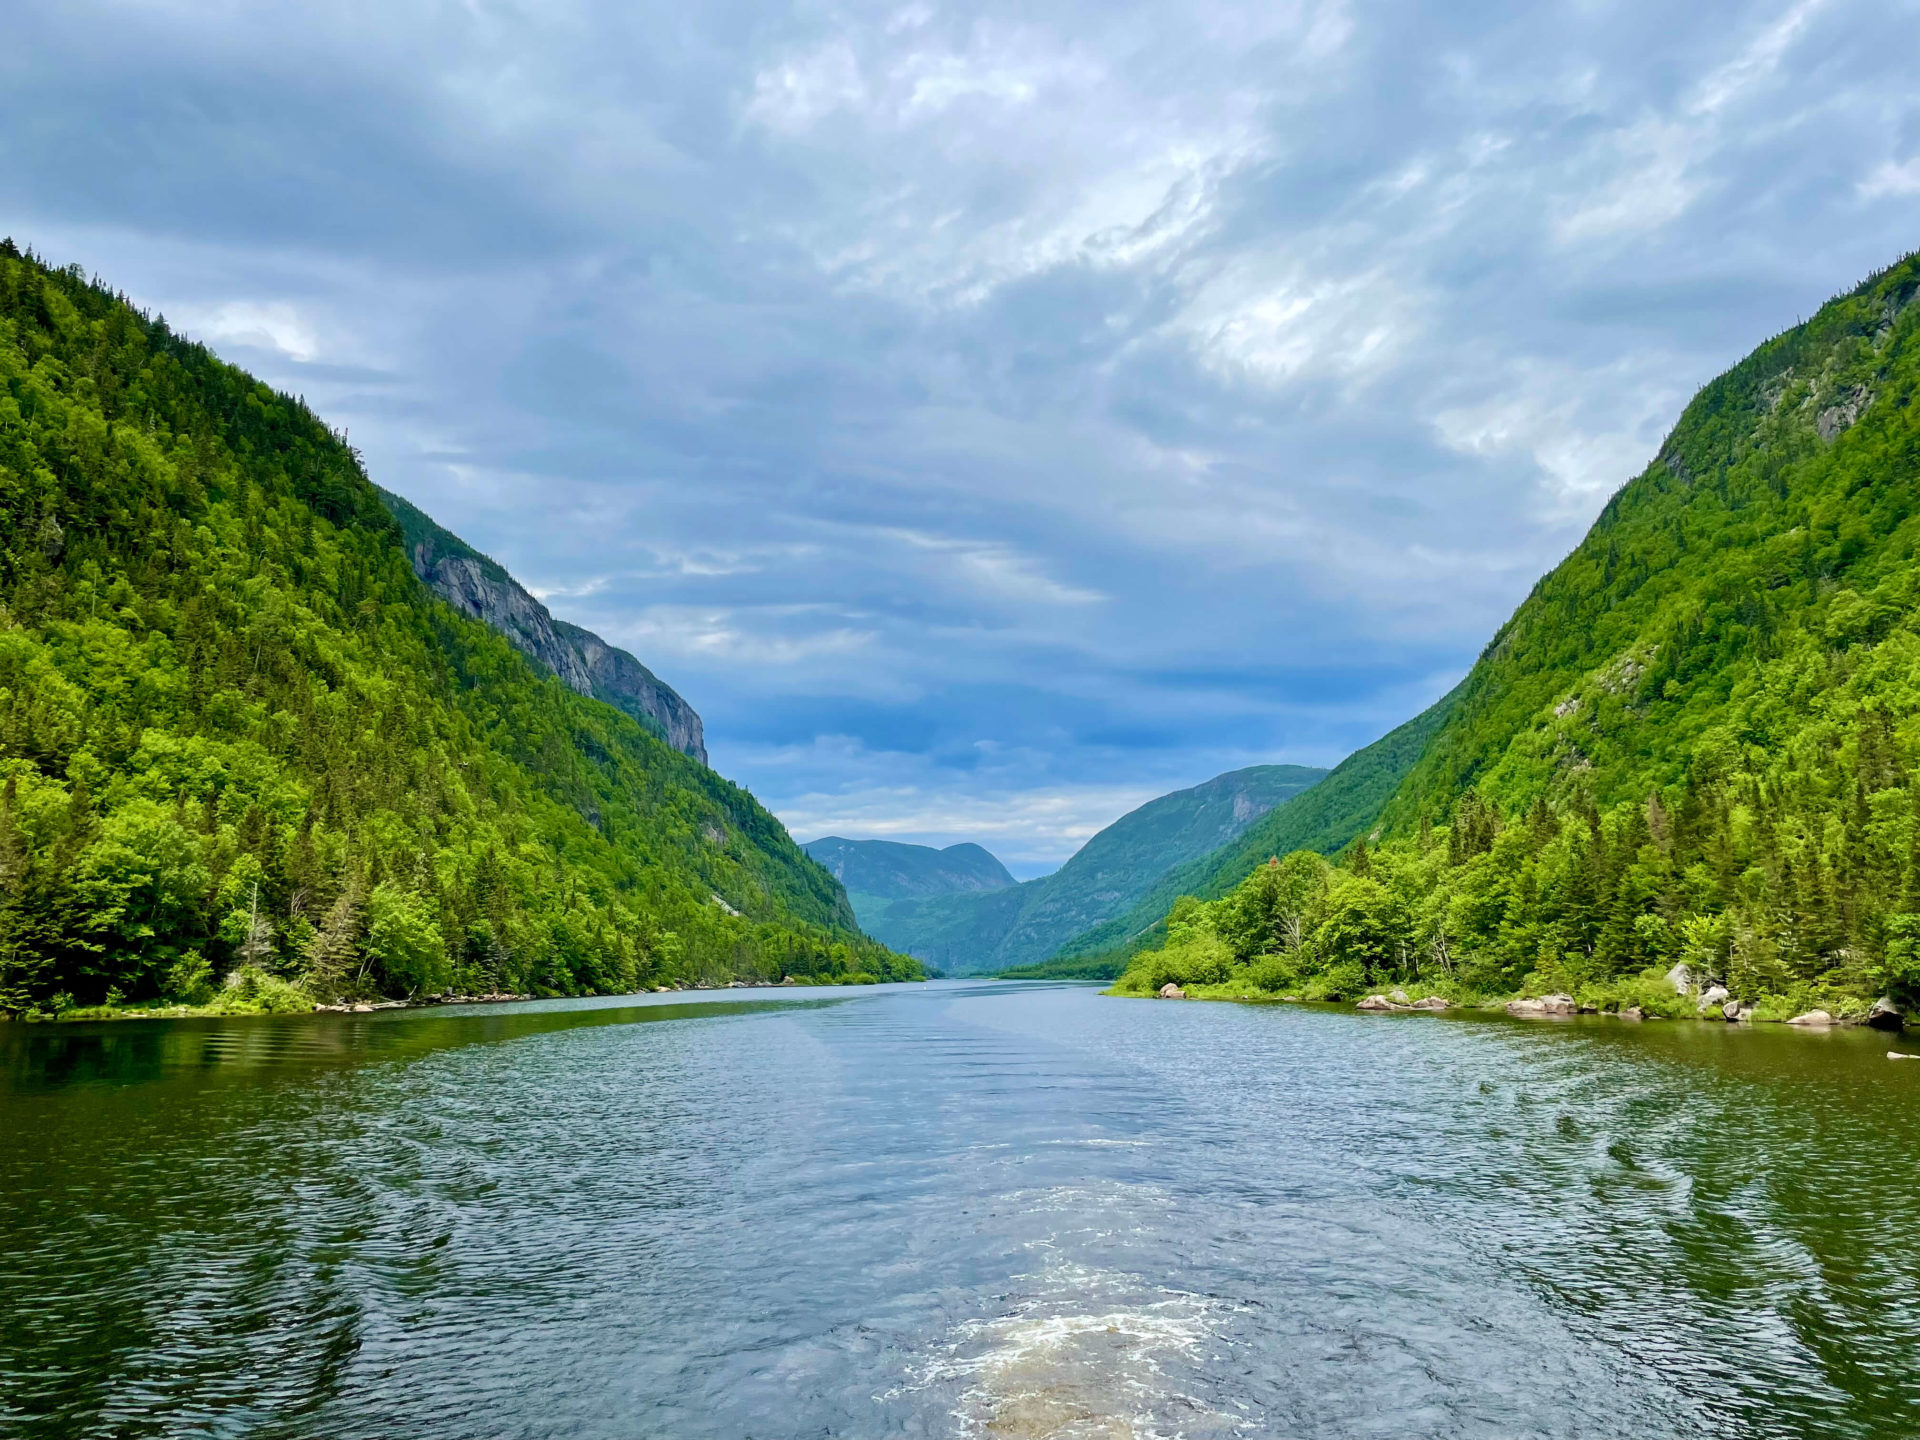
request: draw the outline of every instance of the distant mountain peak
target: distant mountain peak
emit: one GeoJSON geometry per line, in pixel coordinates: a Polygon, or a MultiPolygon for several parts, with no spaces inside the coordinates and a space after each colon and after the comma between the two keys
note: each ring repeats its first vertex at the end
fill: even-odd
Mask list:
{"type": "Polygon", "coordinates": [[[993,891],[1013,887],[1016,880],[996,857],[977,844],[962,842],[943,849],[889,840],[858,840],[826,835],[801,847],[841,882],[850,895],[857,895],[856,912],[869,900],[890,901],[939,895],[993,891]]]}
{"type": "MultiPolygon", "coordinates": [[[[999,970],[1045,959],[1067,941],[1131,909],[1167,873],[1238,838],[1266,814],[1319,781],[1326,771],[1300,766],[1260,765],[1224,773],[1197,785],[1150,800],[1097,833],[1057,871],[1031,881],[986,892],[900,896],[877,907],[863,900],[851,878],[844,881],[861,923],[877,939],[958,973],[999,970]]],[[[819,841],[804,848],[824,863],[819,841]]]]}

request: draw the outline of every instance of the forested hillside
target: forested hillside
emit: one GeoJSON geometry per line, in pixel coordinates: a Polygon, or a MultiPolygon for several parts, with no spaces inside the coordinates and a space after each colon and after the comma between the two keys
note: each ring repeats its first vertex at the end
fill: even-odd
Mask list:
{"type": "Polygon", "coordinates": [[[1306,766],[1251,766],[1148,802],[1098,832],[1055,873],[1007,890],[900,900],[889,905],[871,932],[889,944],[954,973],[993,972],[1043,961],[1070,938],[1125,912],[1167,872],[1243,834],[1264,815],[1317,782],[1326,772],[1306,766]]]}
{"type": "Polygon", "coordinates": [[[1168,911],[1178,897],[1218,898],[1232,890],[1263,860],[1304,849],[1332,856],[1368,830],[1418,759],[1455,702],[1457,689],[1410,721],[1347,758],[1318,782],[1254,822],[1241,836],[1163,875],[1129,911],[1065,942],[1056,953],[1053,972],[1117,975],[1131,954],[1164,941],[1168,911]]]}
{"type": "Polygon", "coordinates": [[[605,704],[576,694],[488,628],[438,602],[413,575],[396,525],[349,448],[298,401],[275,393],[76,273],[47,267],[0,245],[0,1012],[149,998],[297,1006],[312,997],[466,988],[604,992],[687,978],[909,976],[917,968],[857,934],[842,889],[747,795],[605,704]]]}
{"type": "Polygon", "coordinates": [[[1678,961],[1769,1012],[1813,1004],[1856,1009],[1879,993],[1920,1001],[1920,433],[1920,263],[1910,257],[1765,345],[1697,395],[1648,469],[1614,497],[1578,549],[1542,581],[1485,650],[1430,744],[1382,811],[1380,844],[1358,844],[1337,868],[1306,855],[1258,872],[1228,899],[1175,907],[1168,948],[1142,958],[1127,984],[1138,989],[1158,974],[1333,995],[1393,980],[1484,994],[1565,989],[1603,1003],[1676,1003],[1657,978],[1678,961]]]}

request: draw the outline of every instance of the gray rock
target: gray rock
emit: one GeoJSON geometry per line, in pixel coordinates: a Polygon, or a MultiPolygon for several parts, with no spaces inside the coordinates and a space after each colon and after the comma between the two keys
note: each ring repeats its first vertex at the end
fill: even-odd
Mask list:
{"type": "Polygon", "coordinates": [[[1443,1011],[1449,1008],[1449,1002],[1442,997],[1436,996],[1429,996],[1414,1002],[1410,1008],[1422,1011],[1443,1011]]]}
{"type": "Polygon", "coordinates": [[[1404,990],[1396,989],[1389,993],[1388,997],[1395,1005],[1409,1006],[1412,1002],[1404,990]]]}
{"type": "Polygon", "coordinates": [[[1816,419],[1816,428],[1822,439],[1830,442],[1854,423],[1865,408],[1872,402],[1873,394],[1865,386],[1855,385],[1836,392],[1832,397],[1833,403],[1820,411],[1816,419]]]}
{"type": "Polygon", "coordinates": [[[1825,1009],[1816,1009],[1794,1017],[1787,1021],[1788,1025],[1815,1028],[1827,1027],[1834,1024],[1834,1017],[1825,1009]]]}
{"type": "Polygon", "coordinates": [[[1578,1007],[1572,997],[1562,994],[1557,994],[1509,1002],[1506,1007],[1507,1013],[1518,1016],[1570,1016],[1576,1013],[1578,1007]]]}
{"type": "Polygon", "coordinates": [[[402,498],[381,489],[380,495],[407,535],[409,559],[418,578],[455,609],[492,627],[523,653],[557,675],[569,688],[619,709],[662,736],[666,742],[704,764],[707,760],[701,719],[687,702],[631,655],[607,644],[592,632],[553,618],[547,608],[495,562],[468,546],[402,498]]]}
{"type": "Polygon", "coordinates": [[[1162,986],[1158,994],[1159,998],[1180,999],[1186,998],[1185,992],[1177,983],[1169,982],[1162,986]]]}
{"type": "Polygon", "coordinates": [[[1723,1006],[1732,997],[1725,987],[1717,984],[1710,987],[1698,998],[1698,1009],[1703,1012],[1711,1008],[1723,1006]]]}
{"type": "Polygon", "coordinates": [[[1735,1021],[1741,1019],[1743,1015],[1743,1008],[1740,1002],[1736,1000],[1730,1000],[1721,1007],[1722,1017],[1729,1021],[1735,1021]]]}
{"type": "Polygon", "coordinates": [[[1672,986],[1677,995],[1685,995],[1693,988],[1694,982],[1693,974],[1689,966],[1682,962],[1674,966],[1665,977],[1668,984],[1672,986]]]}
{"type": "Polygon", "coordinates": [[[1357,1005],[1357,1009],[1365,1011],[1388,1011],[1395,1008],[1385,995],[1374,994],[1364,997],[1357,1005]]]}
{"type": "Polygon", "coordinates": [[[1645,1018],[1643,1010],[1637,1006],[1629,1006],[1619,1011],[1619,1018],[1624,1020],[1639,1021],[1645,1018]]]}
{"type": "Polygon", "coordinates": [[[1875,1001],[1866,1018],[1865,1023],[1872,1028],[1890,1031],[1898,1031],[1904,1028],[1904,1018],[1902,1014],[1886,996],[1875,1001]]]}

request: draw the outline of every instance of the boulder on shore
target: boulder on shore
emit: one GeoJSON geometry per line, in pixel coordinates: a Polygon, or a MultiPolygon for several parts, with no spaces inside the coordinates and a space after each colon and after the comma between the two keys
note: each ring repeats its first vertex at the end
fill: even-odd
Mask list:
{"type": "Polygon", "coordinates": [[[1432,1011],[1443,1011],[1449,1008],[1449,1002],[1442,997],[1436,996],[1428,996],[1413,1003],[1410,1008],[1415,1010],[1432,1011]]]}
{"type": "Polygon", "coordinates": [[[1577,1005],[1572,997],[1562,994],[1555,994],[1533,999],[1525,999],[1509,1002],[1505,1008],[1509,1014],[1519,1016],[1570,1016],[1576,1013],[1577,1005]]]}
{"type": "Polygon", "coordinates": [[[1640,1021],[1646,1017],[1641,1007],[1635,1006],[1628,1006],[1618,1011],[1618,1018],[1625,1020],[1640,1021]]]}
{"type": "Polygon", "coordinates": [[[1169,982],[1162,986],[1158,993],[1158,998],[1179,999],[1187,998],[1185,992],[1177,983],[1169,982]]]}
{"type": "Polygon", "coordinates": [[[1836,1023],[1831,1013],[1823,1009],[1816,1009],[1788,1019],[1786,1023],[1793,1026],[1816,1027],[1827,1027],[1836,1023]]]}
{"type": "Polygon", "coordinates": [[[1682,962],[1675,965],[1667,974],[1665,978],[1668,984],[1672,986],[1677,995],[1685,995],[1693,988],[1694,978],[1691,969],[1686,963],[1682,962]]]}
{"type": "Polygon", "coordinates": [[[1723,986],[1717,984],[1708,988],[1698,999],[1698,1009],[1703,1013],[1712,1008],[1722,1007],[1732,998],[1730,992],[1723,986]]]}
{"type": "Polygon", "coordinates": [[[1900,1031],[1904,1026],[1904,1017],[1887,996],[1877,1000],[1868,1013],[1865,1023],[1872,1028],[1891,1031],[1900,1031]]]}
{"type": "Polygon", "coordinates": [[[1356,1008],[1363,1011],[1389,1011],[1396,1007],[1383,995],[1375,994],[1366,996],[1358,1003],[1356,1008]]]}
{"type": "Polygon", "coordinates": [[[1394,989],[1387,998],[1393,1003],[1402,1006],[1410,1006],[1412,1002],[1406,992],[1401,989],[1394,989]]]}
{"type": "Polygon", "coordinates": [[[1730,1000],[1721,1007],[1722,1017],[1729,1022],[1736,1021],[1742,1018],[1743,1007],[1738,1000],[1730,1000]]]}

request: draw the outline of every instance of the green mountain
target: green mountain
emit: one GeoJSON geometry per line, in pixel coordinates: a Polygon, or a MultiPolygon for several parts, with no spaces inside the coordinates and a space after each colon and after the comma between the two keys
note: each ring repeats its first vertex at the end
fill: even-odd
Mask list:
{"type": "Polygon", "coordinates": [[[854,840],[828,835],[801,847],[844,885],[860,927],[872,934],[894,901],[938,895],[981,892],[1010,888],[1017,882],[996,857],[977,844],[961,843],[943,849],[883,840],[854,840]]]}
{"type": "Polygon", "coordinates": [[[435,594],[466,615],[485,622],[578,693],[594,697],[631,716],[675,748],[706,764],[702,720],[689,704],[636,659],[583,628],[553,618],[547,608],[499,565],[438,525],[404,498],[376,486],[376,492],[398,523],[415,573],[435,594]]]}
{"type": "Polygon", "coordinates": [[[566,994],[696,979],[914,975],[918,968],[860,936],[842,889],[750,797],[615,708],[579,694],[488,627],[442,602],[414,575],[402,532],[349,447],[299,402],[274,392],[72,271],[48,269],[7,242],[0,251],[0,1011],[155,998],[296,1006],[316,996],[501,988],[566,994]]]}
{"type": "Polygon", "coordinates": [[[1178,897],[1218,898],[1235,888],[1262,860],[1304,849],[1331,856],[1368,831],[1444,721],[1458,694],[1457,689],[1410,721],[1352,755],[1300,795],[1269,811],[1238,837],[1193,860],[1165,872],[1128,911],[1067,940],[1052,958],[1059,963],[1044,973],[1118,976],[1128,955],[1164,941],[1166,914],[1178,897]]]}
{"type": "Polygon", "coordinates": [[[1394,980],[1484,995],[1559,988],[1601,1003],[1691,1008],[1659,977],[1678,962],[1769,1014],[1811,1005],[1857,1010],[1879,992],[1920,1002],[1920,405],[1920,261],[1909,257],[1764,345],[1693,399],[1649,468],[1615,495],[1580,546],[1541,582],[1497,634],[1453,698],[1442,723],[1382,810],[1378,846],[1357,845],[1339,868],[1304,855],[1258,871],[1231,897],[1174,907],[1166,950],[1140,958],[1128,986],[1183,969],[1226,983],[1337,994],[1394,980]]]}
{"type": "Polygon", "coordinates": [[[1306,767],[1276,765],[1245,768],[1149,802],[1100,831],[1054,874],[1002,890],[893,901],[869,932],[887,944],[957,974],[994,972],[1044,961],[1065,941],[1129,909],[1164,873],[1237,837],[1262,816],[1319,780],[1327,772],[1306,767]]]}

